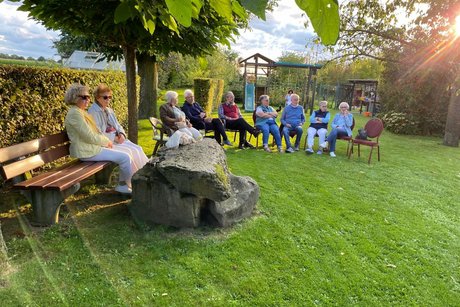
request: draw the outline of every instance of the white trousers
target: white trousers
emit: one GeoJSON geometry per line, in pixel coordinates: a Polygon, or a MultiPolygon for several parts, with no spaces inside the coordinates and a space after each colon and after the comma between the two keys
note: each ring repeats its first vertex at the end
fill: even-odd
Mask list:
{"type": "Polygon", "coordinates": [[[178,130],[185,133],[186,133],[192,137],[196,140],[200,140],[202,137],[201,133],[196,129],[192,127],[191,128],[185,127],[187,128],[182,128],[178,130]]]}
{"type": "Polygon", "coordinates": [[[100,161],[110,161],[115,163],[119,165],[120,169],[119,174],[119,182],[126,182],[127,185],[131,187],[131,178],[134,173],[133,170],[133,164],[134,166],[133,160],[129,154],[125,152],[114,149],[106,148],[102,148],[102,151],[98,154],[94,156],[87,158],[80,158],[81,161],[93,161],[91,162],[100,161]]]}
{"type": "Polygon", "coordinates": [[[133,161],[134,165],[133,166],[133,173],[140,169],[148,162],[148,158],[147,157],[143,151],[142,147],[128,140],[126,140],[121,144],[113,143],[113,149],[120,151],[122,151],[128,153],[131,157],[133,161]]]}
{"type": "Polygon", "coordinates": [[[307,144],[308,148],[312,148],[314,144],[314,138],[316,134],[318,134],[319,140],[319,144],[321,144],[325,142],[327,131],[327,129],[322,128],[318,129],[318,130],[312,127],[308,127],[307,132],[307,144]]]}

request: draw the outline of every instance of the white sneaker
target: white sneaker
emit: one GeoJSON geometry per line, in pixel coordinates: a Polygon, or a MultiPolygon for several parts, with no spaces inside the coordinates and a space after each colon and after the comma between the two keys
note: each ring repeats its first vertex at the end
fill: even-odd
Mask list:
{"type": "Polygon", "coordinates": [[[336,154],[334,152],[330,152],[330,156],[332,157],[336,157],[336,154]]]}
{"type": "Polygon", "coordinates": [[[132,190],[126,185],[118,185],[115,189],[115,191],[120,193],[123,194],[131,194],[132,192],[132,190]]]}
{"type": "MultiPolygon", "coordinates": [[[[281,146],[278,147],[278,152],[280,153],[284,153],[284,152],[281,146]]],[[[291,149],[292,149],[292,148],[291,147],[291,149]]]]}
{"type": "Polygon", "coordinates": [[[323,151],[322,150],[318,150],[317,153],[318,155],[322,155],[323,153],[323,151]]]}
{"type": "Polygon", "coordinates": [[[313,154],[314,152],[312,148],[308,148],[305,150],[307,154],[313,154]]]}
{"type": "Polygon", "coordinates": [[[300,149],[300,147],[299,146],[295,146],[294,150],[297,151],[301,150],[300,149]]]}
{"type": "Polygon", "coordinates": [[[323,149],[328,147],[328,141],[326,141],[318,146],[320,146],[320,148],[324,148],[323,149]]]}
{"type": "Polygon", "coordinates": [[[286,153],[293,153],[294,151],[295,150],[291,147],[290,147],[286,149],[286,153]]]}

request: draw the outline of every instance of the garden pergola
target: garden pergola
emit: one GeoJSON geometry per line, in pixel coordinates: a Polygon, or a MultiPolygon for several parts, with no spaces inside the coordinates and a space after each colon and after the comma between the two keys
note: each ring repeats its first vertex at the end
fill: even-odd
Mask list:
{"type": "Polygon", "coordinates": [[[322,68],[322,65],[318,64],[305,64],[286,62],[276,62],[258,53],[240,61],[239,64],[244,66],[243,81],[244,79],[244,94],[245,110],[253,111],[255,107],[255,99],[261,95],[269,93],[269,86],[258,86],[258,79],[261,75],[268,79],[273,72],[277,67],[285,67],[299,69],[308,69],[308,72],[305,76],[303,84],[303,93],[301,98],[304,103],[305,111],[308,107],[310,110],[310,115],[313,111],[313,106],[316,84],[316,74],[318,69],[322,68]]]}

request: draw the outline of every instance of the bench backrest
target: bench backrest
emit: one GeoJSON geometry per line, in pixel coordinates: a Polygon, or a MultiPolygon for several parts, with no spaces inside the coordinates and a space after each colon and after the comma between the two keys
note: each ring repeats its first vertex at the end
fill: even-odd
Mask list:
{"type": "Polygon", "coordinates": [[[60,133],[43,137],[41,138],[3,148],[0,148],[0,173],[5,180],[7,180],[42,166],[48,163],[69,155],[69,141],[66,131],[60,133]]]}

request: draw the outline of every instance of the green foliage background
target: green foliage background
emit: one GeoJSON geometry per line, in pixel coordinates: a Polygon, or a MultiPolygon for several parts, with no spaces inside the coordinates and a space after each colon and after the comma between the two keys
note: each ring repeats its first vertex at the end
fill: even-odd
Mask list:
{"type": "Polygon", "coordinates": [[[69,85],[76,82],[89,86],[91,90],[100,83],[105,83],[111,87],[113,94],[112,106],[121,124],[126,127],[127,115],[126,81],[123,72],[111,72],[79,71],[67,69],[51,69],[47,68],[6,65],[0,65],[0,130],[2,134],[0,141],[0,147],[3,147],[37,138],[64,130],[64,119],[67,112],[67,107],[64,102],[64,94],[69,85]]]}
{"type": "Polygon", "coordinates": [[[414,66],[410,58],[415,57],[413,53],[409,52],[403,52],[399,63],[387,63],[382,76],[383,82],[379,89],[380,100],[382,105],[382,118],[385,123],[385,128],[397,134],[424,135],[440,135],[444,133],[450,94],[448,89],[450,83],[453,78],[451,72],[439,66],[437,67],[414,66]]]}

